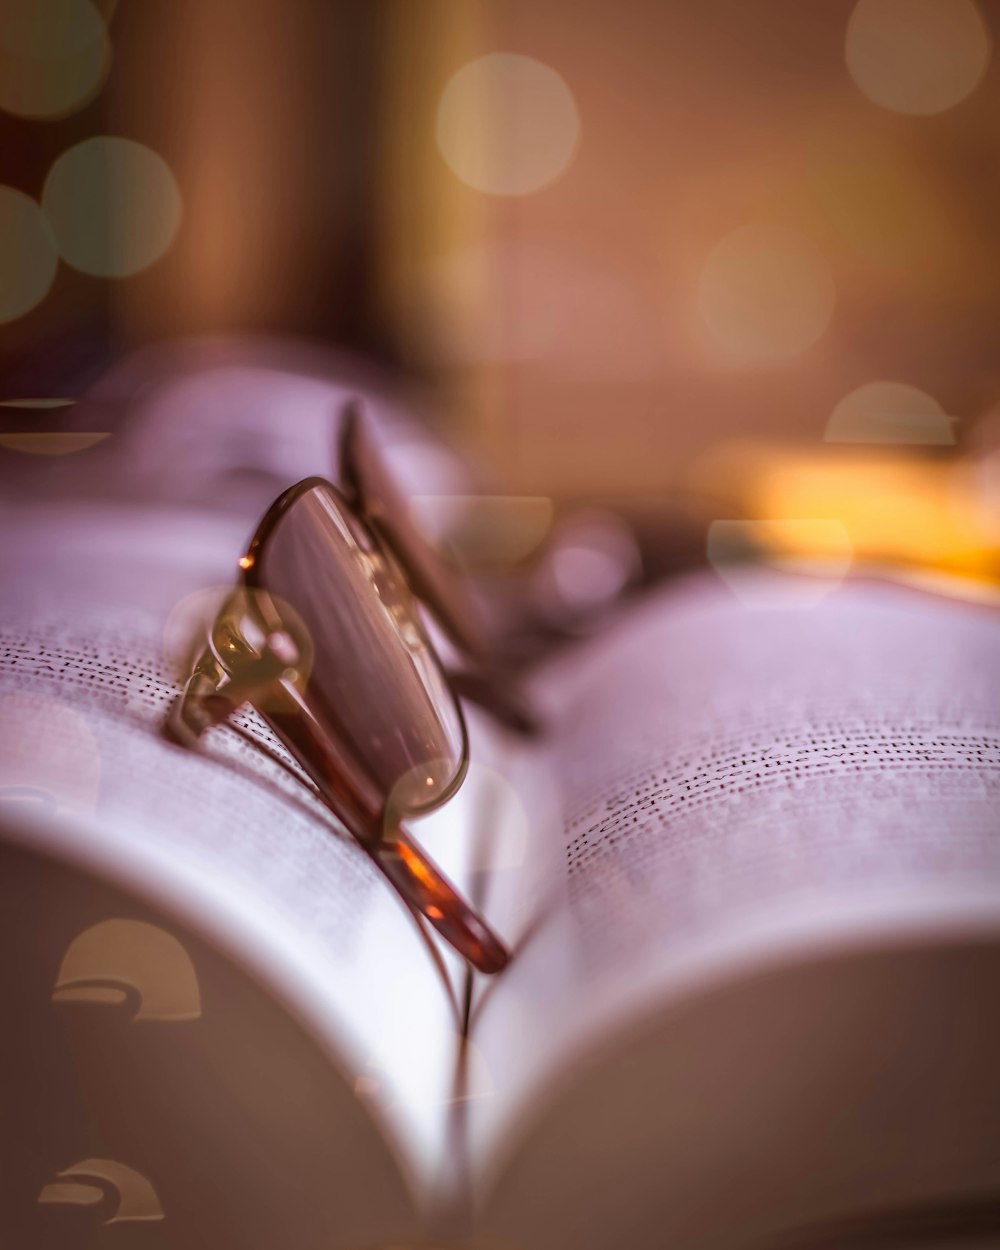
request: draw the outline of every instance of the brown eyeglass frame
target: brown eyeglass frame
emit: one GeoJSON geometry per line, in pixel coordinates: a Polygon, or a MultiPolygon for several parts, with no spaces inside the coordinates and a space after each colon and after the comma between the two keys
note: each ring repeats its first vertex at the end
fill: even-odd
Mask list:
{"type": "MultiPolygon", "coordinates": [[[[505,945],[384,805],[375,820],[360,801],[352,801],[353,779],[345,774],[332,745],[295,685],[300,654],[291,629],[269,628],[255,606],[264,597],[281,617],[269,590],[259,582],[260,555],[282,516],[309,492],[319,486],[332,493],[338,506],[367,532],[414,598],[423,598],[409,574],[414,552],[401,557],[394,534],[364,507],[364,484],[358,480],[354,450],[361,443],[356,409],[348,414],[342,453],[353,498],[322,477],[310,477],[284,491],[265,513],[239,562],[240,578],[209,631],[209,641],[168,717],[166,729],[173,741],[194,748],[205,729],[225,723],[245,702],[255,706],[300,764],[326,807],[343,824],[379,868],[409,908],[421,916],[477,970],[489,974],[499,972],[510,959],[505,945]],[[253,616],[264,642],[250,644],[240,623],[253,616]],[[220,660],[212,641],[221,633],[228,637],[227,660],[220,660]],[[270,718],[276,707],[281,709],[281,729],[270,718]]],[[[426,654],[438,672],[453,704],[462,747],[453,777],[427,807],[410,815],[436,810],[455,794],[467,775],[469,756],[468,729],[454,685],[418,619],[426,654]]],[[[420,547],[419,557],[428,566],[428,548],[420,547]]],[[[462,595],[457,592],[448,606],[453,612],[462,595]]],[[[426,605],[441,620],[434,599],[426,605]]]]}

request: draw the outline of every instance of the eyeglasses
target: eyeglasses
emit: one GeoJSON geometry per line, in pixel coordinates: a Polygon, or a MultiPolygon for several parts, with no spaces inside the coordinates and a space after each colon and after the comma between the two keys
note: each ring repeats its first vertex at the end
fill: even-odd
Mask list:
{"type": "Polygon", "coordinates": [[[485,651],[463,586],[406,520],[405,502],[384,470],[354,407],[346,416],[340,450],[342,489],[319,477],[308,478],[283,493],[267,511],[239,564],[242,576],[211,627],[205,649],[170,714],[167,730],[175,740],[192,747],[207,728],[223,723],[245,702],[254,706],[313,783],[322,801],[362,846],[399,894],[480,972],[498,973],[510,958],[502,942],[404,829],[406,819],[437,810],[458,790],[467,773],[469,746],[461,705],[419,616],[418,597],[464,654],[482,657],[485,651]]]}

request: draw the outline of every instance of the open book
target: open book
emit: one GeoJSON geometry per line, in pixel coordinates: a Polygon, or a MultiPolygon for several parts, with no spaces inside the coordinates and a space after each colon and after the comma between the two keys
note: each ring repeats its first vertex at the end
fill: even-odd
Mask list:
{"type": "Polygon", "coordinates": [[[515,949],[511,966],[494,980],[475,979],[432,940],[289,768],[262,721],[242,715],[244,734],[212,729],[199,753],[165,742],[159,728],[177,688],[169,650],[178,603],[229,580],[229,561],[245,537],[214,520],[78,508],[26,516],[0,558],[7,614],[0,641],[0,762],[4,1245],[313,1248],[467,1244],[504,1250],[850,1244],[996,1220],[1000,1178],[1000,618],[875,583],[848,585],[804,606],[780,577],[757,582],[751,608],[708,574],[658,593],[533,676],[531,692],[548,720],[544,739],[526,745],[473,718],[471,776],[454,801],[413,830],[515,949]]]}

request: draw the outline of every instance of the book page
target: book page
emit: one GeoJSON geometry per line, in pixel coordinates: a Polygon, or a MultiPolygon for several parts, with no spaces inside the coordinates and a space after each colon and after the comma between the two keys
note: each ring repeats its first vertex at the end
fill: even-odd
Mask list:
{"type": "Polygon", "coordinates": [[[536,687],[552,725],[548,759],[562,800],[562,821],[546,832],[560,847],[550,920],[507,975],[481,1002],[472,1033],[496,1092],[475,1108],[472,1137],[484,1160],[574,1074],[580,1054],[606,1044],[633,1018],[757,962],[911,929],[968,928],[1000,921],[1000,616],[882,585],[851,584],[813,606],[784,606],[782,581],[760,585],[762,607],[748,608],[705,577],[648,602],[609,634],[541,674],[536,687]]]}
{"type": "Polygon", "coordinates": [[[565,801],[565,856],[570,901],[585,962],[598,968],[649,942],[676,942],[800,894],[915,888],[977,877],[1000,867],[995,821],[1000,769],[1000,633],[994,616],[871,587],[844,591],[824,607],[749,612],[723,604],[686,604],[683,619],[637,628],[625,650],[596,658],[587,687],[562,691],[554,759],[565,801]],[[586,722],[584,706],[600,707],[599,725],[586,722]]]}
{"type": "MultiPolygon", "coordinates": [[[[458,964],[428,945],[417,923],[360,848],[328,813],[264,723],[251,711],[236,717],[246,736],[221,727],[209,731],[197,751],[164,740],[161,724],[180,687],[168,669],[172,613],[188,599],[222,591],[246,535],[210,517],[165,518],[151,511],[75,509],[10,519],[0,569],[5,604],[0,629],[0,801],[9,811],[31,808],[93,842],[132,879],[146,880],[189,908],[193,897],[239,957],[241,941],[254,943],[248,962],[283,978],[293,1009],[307,1017],[386,1136],[418,1200],[425,1198],[442,1163],[460,1022],[454,989],[458,964]],[[172,537],[167,550],[157,545],[164,532],[172,537]]],[[[455,842],[456,807],[436,815],[438,841],[455,842]]]]}

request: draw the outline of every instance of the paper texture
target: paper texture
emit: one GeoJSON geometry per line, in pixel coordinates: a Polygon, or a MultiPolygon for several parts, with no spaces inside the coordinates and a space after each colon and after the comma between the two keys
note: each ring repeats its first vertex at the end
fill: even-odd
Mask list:
{"type": "Polygon", "coordinates": [[[536,688],[553,725],[549,762],[563,803],[561,903],[498,990],[485,998],[473,1034],[493,1075],[497,1096],[475,1109],[473,1137],[486,1161],[502,1136],[573,1080],[583,1053],[612,1041],[631,1021],[721,975],[735,976],[752,957],[795,958],[813,948],[915,926],[980,924],[988,914],[1000,918],[1000,617],[885,587],[856,585],[811,608],[746,609],[706,578],[652,600],[608,635],[540,675],[536,688]]]}

